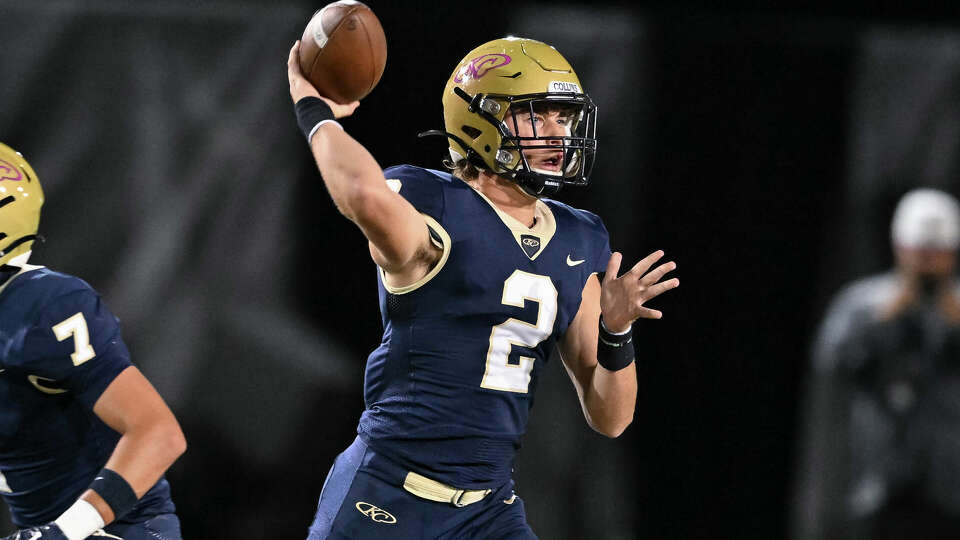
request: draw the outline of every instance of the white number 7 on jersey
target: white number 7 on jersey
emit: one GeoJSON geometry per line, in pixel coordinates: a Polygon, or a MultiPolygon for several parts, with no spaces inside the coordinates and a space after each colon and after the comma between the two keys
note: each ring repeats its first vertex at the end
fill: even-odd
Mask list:
{"type": "Polygon", "coordinates": [[[526,300],[536,301],[539,307],[536,322],[531,324],[521,320],[510,318],[492,329],[486,361],[485,373],[481,384],[482,388],[521,393],[527,393],[534,364],[534,358],[520,356],[518,365],[509,363],[509,356],[514,345],[531,348],[535,347],[551,335],[558,310],[557,290],[549,277],[516,270],[505,280],[502,298],[502,304],[523,308],[526,300]]]}
{"type": "Polygon", "coordinates": [[[52,327],[52,329],[58,341],[63,341],[72,336],[74,343],[75,351],[71,354],[71,358],[75,367],[95,357],[96,354],[89,342],[89,334],[86,322],[81,311],[58,324],[52,327]]]}

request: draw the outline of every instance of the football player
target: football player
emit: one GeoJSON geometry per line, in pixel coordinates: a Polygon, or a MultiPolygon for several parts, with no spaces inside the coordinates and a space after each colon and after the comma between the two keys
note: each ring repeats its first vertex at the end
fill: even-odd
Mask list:
{"type": "Polygon", "coordinates": [[[653,253],[618,277],[622,255],[610,252],[606,228],[596,215],[550,199],[563,185],[586,185],[596,152],[596,109],[569,63],[551,46],[530,39],[508,38],[487,42],[466,55],[453,72],[443,92],[444,134],[449,140],[448,172],[405,165],[382,170],[373,157],[334,120],[352,114],[359,102],[343,105],[319,95],[298,69],[298,43],[289,51],[288,77],[298,123],[308,141],[325,185],[339,211],[362,230],[377,268],[384,338],[367,360],[364,391],[365,405],[354,442],[336,459],[323,488],[309,538],[536,538],[526,521],[523,502],[513,491],[512,466],[528,417],[539,375],[555,345],[577,389],[587,423],[608,437],[618,437],[633,419],[637,388],[631,327],[636,318],[661,318],[646,302],[680,283],[664,276],[677,266],[672,262],[658,264],[664,252],[653,253]]]}
{"type": "Polygon", "coordinates": [[[185,449],[185,440],[176,418],[143,374],[132,365],[115,316],[107,309],[97,292],[81,279],[27,263],[37,234],[44,195],[35,172],[21,154],[0,143],[0,489],[19,531],[6,539],[33,540],[78,540],[92,536],[130,540],[180,540],[179,523],[164,472],[185,449]]]}

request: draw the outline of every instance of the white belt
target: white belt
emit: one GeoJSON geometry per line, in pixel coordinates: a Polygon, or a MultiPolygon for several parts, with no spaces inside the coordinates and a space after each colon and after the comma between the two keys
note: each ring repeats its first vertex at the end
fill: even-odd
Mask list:
{"type": "Polygon", "coordinates": [[[491,489],[481,490],[465,490],[456,488],[431,479],[413,472],[408,472],[403,485],[405,490],[421,498],[433,501],[449,503],[457,507],[463,507],[480,501],[492,491],[491,489]]]}

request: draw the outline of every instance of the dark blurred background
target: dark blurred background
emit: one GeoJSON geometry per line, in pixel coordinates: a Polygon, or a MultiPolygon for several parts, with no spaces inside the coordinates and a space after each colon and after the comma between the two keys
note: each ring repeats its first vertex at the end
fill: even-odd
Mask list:
{"type": "MultiPolygon", "coordinates": [[[[594,435],[583,421],[575,393],[558,361],[546,371],[516,471],[519,494],[527,500],[530,523],[543,539],[722,538],[785,538],[790,535],[795,463],[810,340],[829,298],[844,281],[890,266],[888,223],[896,199],[911,186],[932,185],[955,192],[960,155],[960,20],[933,11],[794,7],[748,9],[679,2],[369,2],[386,30],[389,50],[383,81],[344,125],[385,166],[402,163],[439,167],[446,145],[440,139],[417,140],[417,132],[443,126],[439,97],[455,64],[477,44],[509,33],[547,41],[568,58],[599,107],[600,156],[590,186],[557,197],[603,216],[614,247],[632,261],[660,248],[678,263],[682,287],[655,302],[665,319],[636,324],[640,393],[636,421],[619,440],[594,435]]],[[[81,276],[99,290],[120,320],[135,361],[169,402],[185,429],[190,449],[168,472],[186,538],[304,538],[328,467],[355,436],[365,356],[380,340],[374,270],[361,235],[332,205],[294,121],[284,69],[289,48],[322,1],[0,1],[0,140],[21,151],[38,171],[48,198],[32,262],[81,276]]]]}

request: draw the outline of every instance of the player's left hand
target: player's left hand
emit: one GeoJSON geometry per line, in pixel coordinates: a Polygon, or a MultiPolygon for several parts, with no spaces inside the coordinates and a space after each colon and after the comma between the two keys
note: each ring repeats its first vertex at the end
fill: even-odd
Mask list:
{"type": "Polygon", "coordinates": [[[293,103],[297,103],[301,99],[305,97],[316,97],[325,101],[330,107],[336,119],[338,119],[352,115],[356,108],[359,106],[360,102],[356,101],[344,105],[337,103],[331,99],[321,96],[314,86],[303,76],[299,63],[299,53],[300,41],[296,41],[291,49],[288,58],[288,79],[290,87],[290,92],[293,103]]]}
{"type": "Polygon", "coordinates": [[[647,272],[665,253],[659,249],[638,262],[627,272],[621,276],[617,277],[622,259],[622,254],[616,251],[611,255],[601,287],[601,311],[605,327],[611,332],[618,333],[626,331],[637,318],[661,319],[663,312],[643,306],[646,302],[679,285],[679,279],[675,278],[664,281],[660,281],[666,274],[676,268],[676,263],[672,261],[662,264],[647,272]]]}
{"type": "Polygon", "coordinates": [[[5,537],[1,540],[67,540],[67,538],[56,524],[50,522],[49,524],[37,527],[32,527],[27,529],[23,529],[11,535],[5,537]]]}

